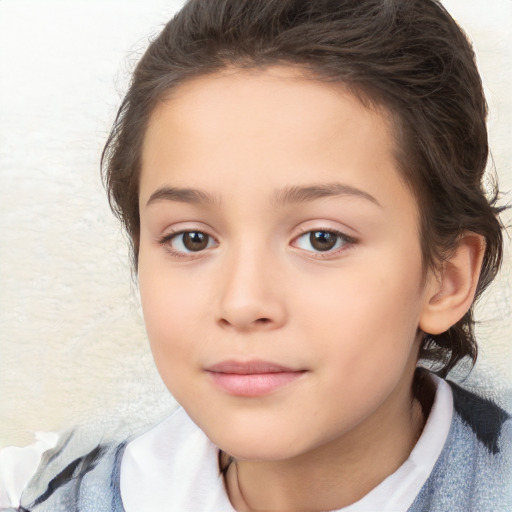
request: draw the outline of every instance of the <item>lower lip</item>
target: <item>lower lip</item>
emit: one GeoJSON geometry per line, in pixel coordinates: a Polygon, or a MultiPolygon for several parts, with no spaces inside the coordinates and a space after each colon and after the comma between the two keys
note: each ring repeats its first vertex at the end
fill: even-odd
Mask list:
{"type": "Polygon", "coordinates": [[[278,390],[299,379],[305,372],[284,372],[251,374],[239,374],[229,373],[209,372],[210,375],[215,385],[229,394],[236,396],[251,397],[255,397],[267,395],[278,390]]]}

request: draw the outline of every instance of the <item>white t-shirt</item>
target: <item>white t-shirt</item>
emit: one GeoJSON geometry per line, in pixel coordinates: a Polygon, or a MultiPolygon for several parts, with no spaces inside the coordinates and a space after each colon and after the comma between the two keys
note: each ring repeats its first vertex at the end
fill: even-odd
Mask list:
{"type": "MultiPolygon", "coordinates": [[[[226,493],[218,468],[217,449],[191,420],[183,409],[179,408],[168,419],[130,442],[127,446],[122,460],[120,489],[125,512],[153,512],[157,510],[195,510],[202,512],[234,512],[226,493]]],[[[444,381],[435,377],[436,395],[432,408],[421,436],[407,459],[397,470],[359,501],[342,509],[343,512],[367,512],[374,509],[383,512],[405,512],[411,505],[429,476],[443,448],[450,428],[453,411],[453,399],[450,386],[444,381]]],[[[40,435],[37,443],[24,449],[9,447],[0,452],[0,507],[18,507],[22,490],[36,469],[42,453],[56,444],[56,436],[46,438],[40,435]]]]}

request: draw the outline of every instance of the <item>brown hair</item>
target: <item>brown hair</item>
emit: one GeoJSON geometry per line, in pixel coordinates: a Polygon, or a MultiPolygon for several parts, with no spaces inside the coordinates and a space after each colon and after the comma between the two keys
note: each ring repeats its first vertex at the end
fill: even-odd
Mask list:
{"type": "MultiPolygon", "coordinates": [[[[483,177],[488,155],[486,123],[487,107],[471,46],[461,30],[439,2],[432,0],[189,0],[150,45],[135,69],[130,87],[122,103],[102,156],[102,166],[111,206],[126,228],[131,240],[133,261],[136,270],[139,239],[139,218],[138,191],[142,143],[149,118],[157,103],[164,100],[175,87],[194,77],[213,73],[229,66],[259,68],[280,64],[300,66],[317,79],[342,83],[367,104],[383,107],[393,118],[398,143],[397,159],[403,178],[415,195],[419,205],[422,254],[425,268],[435,268],[454,250],[465,230],[481,234],[487,243],[477,293],[477,298],[495,277],[502,259],[502,234],[496,205],[497,187],[493,185],[489,200],[483,188],[483,177]]],[[[472,307],[458,323],[440,335],[426,335],[419,357],[441,362],[440,374],[445,374],[463,357],[468,356],[475,362],[477,353],[472,307]]]]}

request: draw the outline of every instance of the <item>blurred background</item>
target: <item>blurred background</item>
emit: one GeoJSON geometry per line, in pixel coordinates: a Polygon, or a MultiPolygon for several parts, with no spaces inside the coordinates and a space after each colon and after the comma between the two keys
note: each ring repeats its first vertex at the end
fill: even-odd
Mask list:
{"type": "MultiPolygon", "coordinates": [[[[27,444],[33,440],[34,431],[58,430],[77,424],[118,432],[131,432],[142,429],[168,414],[176,406],[158,377],[147,344],[135,281],[131,272],[125,236],[110,212],[100,178],[99,163],[101,151],[133,68],[152,36],[156,35],[182,2],[171,0],[0,0],[0,446],[27,444]]],[[[512,201],[512,0],[445,0],[444,4],[473,40],[490,108],[489,126],[492,155],[506,204],[512,201]]],[[[512,250],[509,230],[503,274],[483,298],[477,310],[480,357],[476,368],[466,380],[467,387],[480,387],[509,407],[512,384],[512,250]]],[[[512,225],[512,214],[508,211],[502,220],[512,225]]],[[[463,369],[457,378],[466,377],[463,369]]]]}

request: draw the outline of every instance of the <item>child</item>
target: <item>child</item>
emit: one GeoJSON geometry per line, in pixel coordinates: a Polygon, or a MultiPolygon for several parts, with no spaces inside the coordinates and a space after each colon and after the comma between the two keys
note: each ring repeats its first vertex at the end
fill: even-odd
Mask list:
{"type": "Polygon", "coordinates": [[[138,65],[104,152],[105,179],[112,207],[129,233],[150,345],[161,377],[182,408],[151,431],[117,445],[98,445],[86,450],[73,432],[61,438],[55,448],[46,452],[16,511],[230,511],[234,510],[457,511],[510,510],[510,418],[500,407],[442,379],[462,358],[476,359],[472,304],[496,275],[502,258],[502,235],[494,196],[488,202],[481,186],[487,158],[486,107],[471,48],[458,27],[438,3],[430,0],[190,0],[152,43],[138,65]],[[438,375],[417,367],[419,361],[430,362],[438,375]]]}

